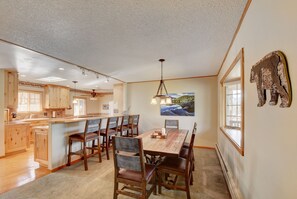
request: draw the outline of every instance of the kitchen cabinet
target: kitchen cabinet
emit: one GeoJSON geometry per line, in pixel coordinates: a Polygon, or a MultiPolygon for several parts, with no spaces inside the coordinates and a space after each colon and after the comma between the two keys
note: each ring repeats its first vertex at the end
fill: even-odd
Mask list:
{"type": "Polygon", "coordinates": [[[57,109],[68,108],[69,106],[69,98],[70,92],[69,88],[59,86],[51,85],[47,85],[45,88],[45,108],[50,109],[57,109]]]}
{"type": "Polygon", "coordinates": [[[37,126],[33,128],[33,130],[35,135],[34,154],[34,161],[38,162],[43,166],[47,166],[48,164],[48,126],[37,126]]]}
{"type": "Polygon", "coordinates": [[[34,127],[39,126],[48,126],[48,119],[30,119],[26,120],[26,122],[30,122],[29,138],[29,140],[30,144],[35,142],[34,127]]]}
{"type": "Polygon", "coordinates": [[[18,74],[17,72],[5,71],[4,76],[4,107],[7,108],[11,109],[14,113],[17,109],[18,105],[18,74]]]}
{"type": "Polygon", "coordinates": [[[19,151],[26,150],[26,148],[29,148],[29,124],[27,123],[22,123],[18,124],[9,124],[5,125],[5,154],[19,151]]]}

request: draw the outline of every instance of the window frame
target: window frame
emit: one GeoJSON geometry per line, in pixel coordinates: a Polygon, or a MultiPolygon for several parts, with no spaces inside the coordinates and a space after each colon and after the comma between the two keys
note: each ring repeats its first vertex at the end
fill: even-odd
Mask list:
{"type": "Polygon", "coordinates": [[[221,121],[220,129],[223,134],[227,137],[232,144],[243,157],[244,155],[244,49],[242,48],[228,69],[221,80],[220,79],[221,89],[221,99],[220,99],[223,105],[222,109],[222,117],[223,121],[221,121]],[[226,126],[226,84],[230,83],[231,82],[237,82],[239,81],[241,85],[241,123],[240,128],[234,128],[226,126]],[[229,75],[238,63],[240,64],[240,77],[233,78],[230,80],[226,80],[229,75]],[[240,134],[240,142],[238,141],[238,137],[240,134]]]}
{"type": "MultiPolygon", "coordinates": [[[[18,90],[18,99],[19,97],[19,92],[25,92],[29,93],[29,96],[27,97],[31,98],[30,97],[31,92],[33,94],[39,94],[40,96],[40,110],[38,111],[31,111],[30,108],[30,100],[29,98],[28,100],[29,106],[28,104],[29,110],[30,111],[21,111],[17,110],[19,114],[20,113],[39,113],[43,112],[43,92],[41,91],[37,91],[27,90],[22,89],[18,90]]],[[[18,105],[19,107],[20,100],[18,100],[18,105]]]]}

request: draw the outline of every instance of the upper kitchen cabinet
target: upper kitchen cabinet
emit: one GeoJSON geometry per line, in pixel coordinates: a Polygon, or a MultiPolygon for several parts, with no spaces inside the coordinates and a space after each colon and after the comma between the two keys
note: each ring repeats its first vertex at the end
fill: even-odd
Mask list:
{"type": "Polygon", "coordinates": [[[69,106],[69,98],[70,92],[69,88],[53,85],[47,85],[45,88],[45,108],[50,109],[55,109],[68,108],[69,106]]]}
{"type": "Polygon", "coordinates": [[[5,71],[4,76],[4,83],[5,81],[4,90],[4,106],[7,108],[11,109],[12,111],[16,111],[18,106],[18,73],[16,72],[9,71],[5,71]]]}

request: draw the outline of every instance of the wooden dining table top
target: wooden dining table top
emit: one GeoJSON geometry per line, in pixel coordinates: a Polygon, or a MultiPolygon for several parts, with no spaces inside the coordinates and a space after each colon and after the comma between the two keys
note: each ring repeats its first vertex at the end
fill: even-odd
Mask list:
{"type": "Polygon", "coordinates": [[[154,132],[158,130],[160,131],[160,129],[153,129],[139,135],[139,136],[136,137],[142,138],[143,146],[144,153],[152,155],[169,156],[178,157],[179,155],[184,142],[187,136],[188,130],[182,129],[166,129],[167,137],[164,139],[156,138],[152,138],[151,136],[154,132]]]}

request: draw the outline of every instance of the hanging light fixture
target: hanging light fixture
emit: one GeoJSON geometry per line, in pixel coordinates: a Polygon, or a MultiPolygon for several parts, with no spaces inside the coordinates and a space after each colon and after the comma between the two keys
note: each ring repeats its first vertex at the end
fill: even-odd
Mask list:
{"type": "Polygon", "coordinates": [[[170,96],[168,94],[163,78],[163,62],[166,60],[164,59],[159,59],[159,60],[161,63],[161,78],[160,82],[156,95],[152,98],[151,103],[152,104],[157,104],[158,99],[160,100],[160,104],[163,105],[168,104],[172,104],[172,100],[170,96]],[[163,91],[164,89],[165,93],[163,95],[163,91]]]}
{"type": "Polygon", "coordinates": [[[71,81],[74,83],[75,87],[73,99],[73,104],[77,104],[78,102],[76,98],[75,99],[76,95],[76,84],[79,82],[77,81],[71,81]]]}

